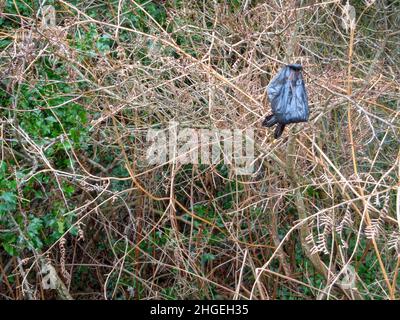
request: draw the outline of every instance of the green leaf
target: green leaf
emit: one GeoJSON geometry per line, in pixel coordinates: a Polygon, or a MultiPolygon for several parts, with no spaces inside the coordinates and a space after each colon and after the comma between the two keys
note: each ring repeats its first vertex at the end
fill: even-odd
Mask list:
{"type": "Polygon", "coordinates": [[[61,235],[62,234],[64,233],[64,222],[62,221],[57,221],[58,231],[61,235]]]}
{"type": "Polygon", "coordinates": [[[0,196],[0,200],[1,199],[7,203],[10,204],[16,204],[16,195],[14,193],[10,192],[5,192],[0,196]]]}
{"type": "Polygon", "coordinates": [[[4,249],[9,255],[14,256],[16,255],[16,250],[14,246],[8,243],[4,243],[2,244],[4,249]]]}

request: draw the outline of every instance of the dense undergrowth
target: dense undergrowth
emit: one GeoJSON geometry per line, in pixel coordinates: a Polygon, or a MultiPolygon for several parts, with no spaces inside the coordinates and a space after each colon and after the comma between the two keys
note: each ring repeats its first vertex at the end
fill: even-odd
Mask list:
{"type": "Polygon", "coordinates": [[[0,1],[0,295],[1,299],[312,299],[399,299],[398,271],[400,262],[399,119],[399,45],[400,1],[347,1],[263,1],[215,0],[193,1],[111,1],[6,1],[0,1]],[[222,160],[214,164],[185,164],[170,158],[160,165],[150,165],[146,160],[148,129],[167,129],[172,120],[187,129],[254,129],[255,169],[251,175],[236,175],[230,164],[222,160]],[[274,140],[272,132],[259,125],[269,110],[264,88],[283,63],[302,62],[308,91],[311,117],[309,122],[290,126],[280,140],[274,140]],[[55,8],[55,25],[44,23],[43,15],[50,14],[55,8]],[[55,287],[45,287],[50,271],[55,287]]]}

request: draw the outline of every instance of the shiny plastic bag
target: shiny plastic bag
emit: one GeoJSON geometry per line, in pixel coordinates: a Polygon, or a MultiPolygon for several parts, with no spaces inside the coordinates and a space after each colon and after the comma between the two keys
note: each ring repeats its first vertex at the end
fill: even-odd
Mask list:
{"type": "Polygon", "coordinates": [[[271,104],[272,114],[266,117],[263,122],[263,126],[271,127],[277,124],[274,136],[277,139],[282,134],[286,124],[302,122],[308,121],[309,115],[308,100],[303,78],[301,71],[303,67],[299,64],[289,64],[281,69],[277,75],[272,79],[267,88],[268,97],[271,104]]]}

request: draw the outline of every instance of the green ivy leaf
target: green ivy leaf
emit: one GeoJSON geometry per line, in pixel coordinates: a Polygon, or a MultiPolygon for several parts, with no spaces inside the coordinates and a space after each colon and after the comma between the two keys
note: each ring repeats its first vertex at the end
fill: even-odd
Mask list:
{"type": "Polygon", "coordinates": [[[4,192],[0,197],[3,200],[8,203],[15,204],[16,204],[16,195],[14,193],[10,192],[4,192]]]}
{"type": "Polygon", "coordinates": [[[9,255],[14,256],[15,256],[17,252],[16,251],[15,247],[11,244],[7,243],[4,243],[2,244],[4,249],[9,255]]]}

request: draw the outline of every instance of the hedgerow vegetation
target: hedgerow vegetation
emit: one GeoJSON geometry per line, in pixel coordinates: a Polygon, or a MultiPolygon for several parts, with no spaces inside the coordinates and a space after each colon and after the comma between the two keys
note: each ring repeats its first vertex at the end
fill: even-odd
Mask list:
{"type": "Polygon", "coordinates": [[[399,147],[400,3],[395,0],[341,1],[137,0],[2,0],[0,10],[0,299],[399,299],[400,233],[399,147]],[[228,161],[222,160],[215,164],[185,164],[173,158],[154,166],[146,161],[148,129],[166,129],[172,121],[190,129],[254,129],[255,169],[251,175],[237,175],[228,161]],[[281,139],[273,140],[273,131],[260,126],[270,109],[264,88],[285,63],[302,63],[310,107],[310,122],[288,126],[281,139]]]}

